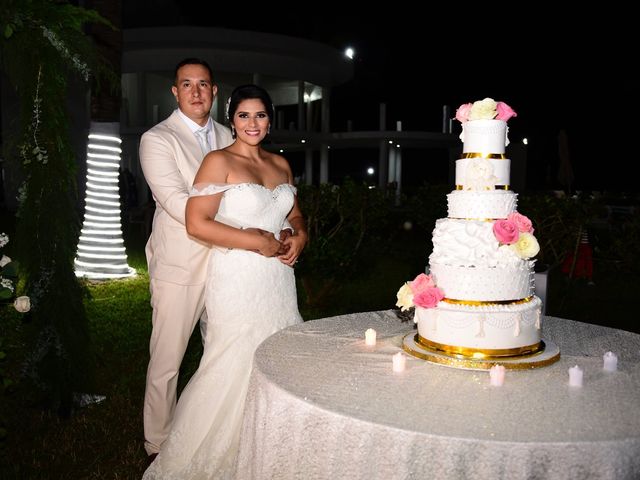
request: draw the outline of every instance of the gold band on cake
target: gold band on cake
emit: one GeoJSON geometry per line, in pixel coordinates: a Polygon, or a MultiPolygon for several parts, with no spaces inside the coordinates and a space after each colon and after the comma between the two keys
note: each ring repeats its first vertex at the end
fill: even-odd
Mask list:
{"type": "Polygon", "coordinates": [[[488,153],[474,152],[465,152],[467,153],[463,153],[461,158],[475,158],[496,159],[503,160],[508,158],[503,154],[488,153]]]}
{"type": "Polygon", "coordinates": [[[483,306],[506,305],[513,305],[524,304],[529,302],[535,297],[529,296],[522,299],[514,300],[490,301],[465,300],[445,298],[440,301],[447,303],[452,304],[471,306],[483,306]]]}
{"type": "Polygon", "coordinates": [[[448,355],[471,359],[480,359],[487,360],[528,355],[536,353],[542,349],[544,345],[540,342],[535,344],[520,347],[504,349],[480,349],[461,346],[446,345],[431,341],[417,334],[416,342],[420,345],[429,349],[442,352],[448,355]]]}
{"type": "Polygon", "coordinates": [[[533,354],[520,356],[492,358],[464,357],[460,355],[452,355],[418,344],[418,335],[411,332],[404,337],[403,342],[403,350],[410,355],[433,363],[451,367],[475,370],[487,370],[496,365],[503,365],[506,369],[527,370],[543,367],[552,364],[560,359],[560,352],[558,347],[552,342],[543,340],[539,341],[541,345],[539,350],[533,354]]]}
{"type": "MultiPolygon", "coordinates": [[[[497,190],[506,190],[506,191],[510,190],[510,185],[495,185],[493,189],[491,189],[487,188],[486,191],[497,190]]],[[[457,191],[465,190],[465,187],[462,185],[456,185],[455,188],[457,191]]]]}
{"type": "Polygon", "coordinates": [[[473,218],[453,217],[448,217],[448,218],[456,220],[478,221],[487,222],[493,222],[500,219],[501,218],[473,218]]]}

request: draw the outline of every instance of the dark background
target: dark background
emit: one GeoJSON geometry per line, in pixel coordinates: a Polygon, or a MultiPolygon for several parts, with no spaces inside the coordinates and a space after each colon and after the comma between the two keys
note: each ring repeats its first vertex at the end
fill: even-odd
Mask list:
{"type": "MultiPolygon", "coordinates": [[[[350,7],[362,10],[362,15],[345,15],[338,9],[330,11],[327,5],[318,4],[312,13],[293,6],[283,7],[273,4],[258,8],[235,4],[209,6],[174,0],[137,0],[123,2],[124,27],[183,25],[207,26],[276,33],[319,41],[342,50],[348,45],[356,49],[354,79],[332,91],[332,130],[345,130],[347,121],[352,119],[354,130],[378,129],[378,103],[387,103],[388,128],[395,128],[395,121],[401,119],[403,130],[441,131],[443,105],[449,105],[453,116],[458,105],[489,97],[509,103],[519,115],[509,122],[511,142],[519,142],[524,136],[529,140],[527,187],[531,189],[561,189],[558,179],[558,134],[563,129],[567,135],[571,164],[575,177],[572,190],[638,191],[636,179],[627,173],[633,159],[634,120],[638,109],[635,91],[636,77],[632,72],[638,56],[630,12],[612,7],[561,15],[548,7],[522,4],[510,19],[500,19],[486,11],[461,15],[462,5],[438,7],[439,15],[424,14],[434,8],[428,4],[420,5],[420,12],[392,3],[383,8],[364,4],[350,7]]],[[[459,123],[454,121],[454,131],[459,132],[459,123]]]]}

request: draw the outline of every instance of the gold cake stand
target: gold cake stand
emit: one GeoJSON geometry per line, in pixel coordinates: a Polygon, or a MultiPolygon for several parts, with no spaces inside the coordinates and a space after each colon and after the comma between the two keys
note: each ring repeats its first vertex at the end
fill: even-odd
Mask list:
{"type": "Polygon", "coordinates": [[[410,355],[433,363],[460,369],[475,370],[487,370],[496,365],[501,365],[508,369],[530,369],[544,367],[552,364],[560,359],[560,351],[557,345],[550,341],[541,341],[540,349],[534,353],[505,357],[497,357],[470,356],[445,352],[420,343],[419,342],[417,333],[411,332],[403,338],[403,349],[410,355]]]}

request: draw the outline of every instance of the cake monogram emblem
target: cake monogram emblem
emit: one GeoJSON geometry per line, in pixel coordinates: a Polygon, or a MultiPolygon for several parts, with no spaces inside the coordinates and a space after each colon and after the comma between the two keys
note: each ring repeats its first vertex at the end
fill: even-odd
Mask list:
{"type": "Polygon", "coordinates": [[[491,162],[485,158],[475,158],[470,160],[465,170],[465,180],[464,185],[466,190],[493,190],[498,180],[494,173],[494,168],[491,162]]]}

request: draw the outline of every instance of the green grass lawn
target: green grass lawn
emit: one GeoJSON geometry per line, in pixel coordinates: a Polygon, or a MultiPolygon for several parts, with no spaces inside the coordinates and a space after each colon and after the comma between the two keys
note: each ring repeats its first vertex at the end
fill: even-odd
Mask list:
{"type": "MultiPolygon", "coordinates": [[[[142,408],[145,374],[148,358],[147,344],[150,333],[151,310],[149,304],[148,278],[141,239],[131,236],[127,242],[129,264],[138,270],[138,276],[129,279],[92,283],[89,288],[91,296],[86,302],[96,360],[96,393],[107,396],[105,401],[79,409],[68,419],[61,419],[56,415],[32,406],[16,386],[0,397],[1,415],[7,429],[7,436],[0,444],[0,479],[139,479],[146,466],[142,428],[142,408]]],[[[367,260],[367,267],[359,274],[343,279],[325,305],[311,308],[304,304],[304,292],[299,291],[301,312],[305,320],[359,311],[387,310],[394,306],[396,289],[425,269],[428,255],[427,247],[428,233],[416,231],[400,233],[395,247],[367,260]]],[[[568,281],[558,270],[551,272],[547,314],[620,328],[640,333],[640,329],[633,322],[631,307],[639,282],[639,273],[629,273],[596,263],[594,285],[589,285],[583,280],[568,281]]],[[[5,369],[18,381],[22,352],[20,341],[21,318],[11,311],[1,319],[7,356],[4,362],[5,369]]],[[[185,360],[181,382],[182,387],[196,367],[201,350],[199,334],[196,328],[185,360]]]]}

